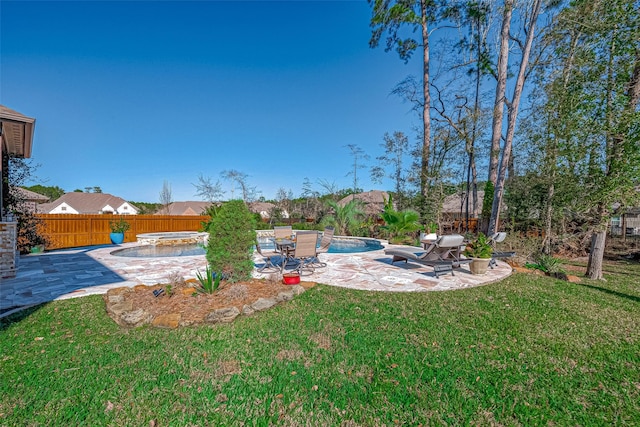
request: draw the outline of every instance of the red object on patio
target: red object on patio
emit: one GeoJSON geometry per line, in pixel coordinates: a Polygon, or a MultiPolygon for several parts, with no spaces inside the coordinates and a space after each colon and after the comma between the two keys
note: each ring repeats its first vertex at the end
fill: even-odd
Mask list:
{"type": "Polygon", "coordinates": [[[289,285],[293,285],[301,283],[300,282],[300,275],[297,273],[285,273],[287,274],[283,274],[283,284],[289,285]]]}

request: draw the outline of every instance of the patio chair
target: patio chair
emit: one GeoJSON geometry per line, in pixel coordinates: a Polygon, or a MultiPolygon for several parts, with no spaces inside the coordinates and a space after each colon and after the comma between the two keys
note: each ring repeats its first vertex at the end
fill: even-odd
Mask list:
{"type": "Polygon", "coordinates": [[[405,248],[390,248],[385,250],[385,254],[393,256],[391,264],[397,261],[411,261],[433,267],[436,278],[445,273],[449,272],[454,275],[453,268],[471,262],[471,260],[461,258],[460,256],[463,245],[464,237],[457,234],[440,236],[436,241],[428,246],[425,250],[415,251],[405,248]]]}
{"type": "Polygon", "coordinates": [[[290,239],[293,233],[293,231],[291,226],[275,226],[274,229],[274,234],[276,239],[284,239],[282,238],[290,239]]]}
{"type": "Polygon", "coordinates": [[[504,241],[506,237],[506,232],[498,232],[494,234],[489,238],[489,243],[493,246],[494,250],[492,254],[492,257],[488,266],[493,269],[497,264],[496,259],[504,259],[509,258],[515,256],[515,252],[505,252],[495,251],[496,247],[496,244],[504,241]]]}
{"type": "Polygon", "coordinates": [[[309,271],[311,275],[318,265],[319,261],[317,257],[317,247],[318,231],[298,231],[296,234],[296,241],[295,248],[293,251],[292,258],[297,262],[295,269],[302,277],[303,273],[303,270],[309,271]]]}
{"type": "Polygon", "coordinates": [[[273,272],[282,271],[282,264],[284,260],[279,252],[275,251],[263,251],[258,240],[256,240],[255,244],[256,250],[266,263],[261,267],[257,268],[257,272],[273,272]],[[272,258],[276,258],[274,257],[280,258],[281,261],[278,266],[274,264],[272,258]]]}
{"type": "Polygon", "coordinates": [[[318,254],[328,252],[331,243],[333,239],[335,229],[333,228],[335,227],[325,227],[323,235],[321,240],[320,245],[317,251],[318,254]]]}
{"type": "Polygon", "coordinates": [[[288,239],[286,240],[292,239],[293,231],[291,226],[274,226],[274,233],[276,248],[276,252],[286,255],[288,248],[281,248],[277,241],[281,239],[288,239]]]}

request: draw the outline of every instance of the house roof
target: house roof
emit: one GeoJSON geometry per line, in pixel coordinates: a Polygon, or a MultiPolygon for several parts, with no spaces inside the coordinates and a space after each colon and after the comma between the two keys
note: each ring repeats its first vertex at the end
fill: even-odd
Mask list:
{"type": "MultiPolygon", "coordinates": [[[[457,214],[466,212],[466,208],[467,192],[462,192],[447,196],[444,200],[442,213],[457,214]]],[[[478,217],[482,213],[484,194],[484,190],[478,190],[478,201],[476,211],[473,211],[473,203],[471,199],[469,199],[469,212],[472,217],[478,217]]]]}
{"type": "Polygon", "coordinates": [[[356,199],[362,201],[364,205],[364,212],[368,215],[378,215],[384,211],[385,200],[389,200],[389,195],[387,192],[378,190],[373,190],[371,191],[349,195],[338,201],[339,205],[343,206],[355,198],[356,199]]]}
{"type": "Polygon", "coordinates": [[[0,139],[2,146],[2,150],[19,157],[29,158],[31,155],[33,138],[35,123],[35,118],[31,118],[0,104],[0,125],[2,129],[2,135],[0,139]]]}
{"type": "Polygon", "coordinates": [[[21,187],[15,187],[13,190],[19,193],[21,198],[27,201],[30,201],[38,203],[45,203],[49,201],[49,197],[29,190],[21,187]]]}
{"type": "MultiPolygon", "coordinates": [[[[128,202],[122,198],[106,193],[89,193],[74,192],[70,193],[66,193],[56,200],[50,203],[39,205],[38,212],[49,212],[64,203],[65,203],[77,211],[82,214],[95,214],[100,213],[105,206],[108,205],[115,209],[128,202]]],[[[137,208],[133,207],[135,211],[137,214],[137,208]]]]}
{"type": "Polygon", "coordinates": [[[168,212],[166,212],[161,208],[159,212],[156,212],[156,215],[190,215],[194,216],[203,215],[207,208],[211,207],[211,202],[201,201],[181,201],[171,203],[168,207],[168,212]]]}
{"type": "Polygon", "coordinates": [[[251,212],[258,213],[265,212],[269,213],[275,206],[275,204],[267,202],[253,202],[248,204],[248,207],[251,212]]]}

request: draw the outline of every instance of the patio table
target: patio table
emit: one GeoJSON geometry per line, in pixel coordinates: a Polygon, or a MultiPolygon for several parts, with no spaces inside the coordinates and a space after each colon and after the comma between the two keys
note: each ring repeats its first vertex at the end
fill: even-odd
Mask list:
{"type": "Polygon", "coordinates": [[[281,267],[281,271],[284,272],[285,266],[293,259],[292,254],[295,248],[295,238],[292,237],[291,239],[283,238],[271,238],[275,245],[276,251],[281,253],[283,259],[281,267]]]}

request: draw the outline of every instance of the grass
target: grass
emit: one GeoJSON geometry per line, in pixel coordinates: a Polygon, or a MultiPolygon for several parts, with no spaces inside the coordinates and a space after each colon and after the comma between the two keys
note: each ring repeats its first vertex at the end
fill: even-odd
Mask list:
{"type": "Polygon", "coordinates": [[[607,281],[574,284],[539,276],[517,274],[497,284],[462,291],[403,294],[373,293],[318,286],[290,302],[252,317],[238,318],[234,324],[167,330],[146,328],[122,330],[105,313],[102,298],[95,296],[50,303],[0,320],[0,425],[149,425],[272,425],[349,426],[398,425],[640,425],[640,266],[636,264],[607,264],[607,281]]]}

